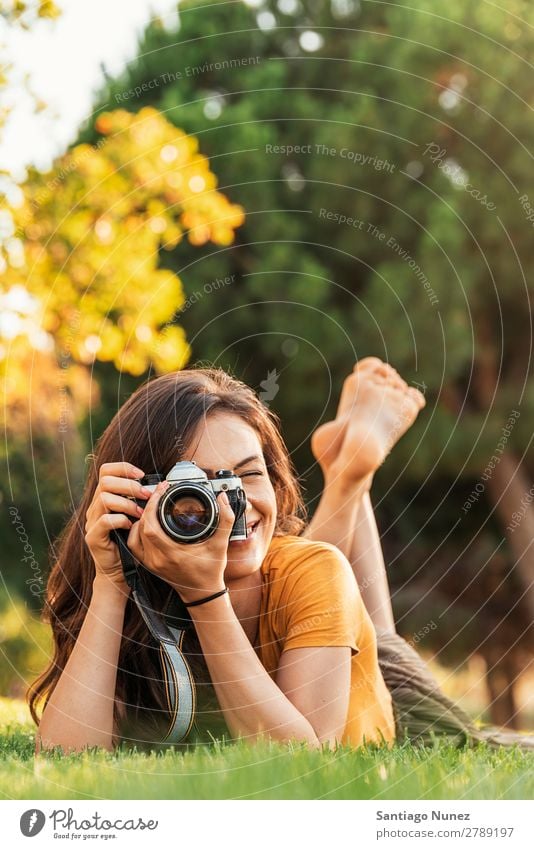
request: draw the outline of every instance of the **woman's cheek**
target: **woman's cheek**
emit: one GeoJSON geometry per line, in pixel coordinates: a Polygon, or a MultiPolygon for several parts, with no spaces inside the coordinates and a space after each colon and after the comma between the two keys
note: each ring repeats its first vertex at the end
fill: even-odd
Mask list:
{"type": "Polygon", "coordinates": [[[254,508],[265,518],[269,518],[276,515],[277,509],[274,492],[264,491],[260,493],[250,493],[249,500],[254,508]]]}

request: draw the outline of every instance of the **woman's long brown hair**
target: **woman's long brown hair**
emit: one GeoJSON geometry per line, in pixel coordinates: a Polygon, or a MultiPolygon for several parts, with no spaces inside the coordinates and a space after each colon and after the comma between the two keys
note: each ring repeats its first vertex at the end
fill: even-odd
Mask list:
{"type": "MultiPolygon", "coordinates": [[[[101,465],[108,462],[127,461],[149,473],[157,472],[166,475],[175,462],[180,459],[198,427],[206,416],[215,412],[234,413],[256,430],[261,443],[268,471],[276,494],[277,516],[275,535],[298,534],[304,526],[304,510],[299,487],[280,432],[278,418],[262,404],[250,387],[217,368],[192,368],[149,380],[134,393],[117,413],[98,442],[81,502],[60,537],[48,582],[43,617],[53,628],[54,654],[47,668],[28,689],[27,698],[33,720],[39,725],[37,708],[42,701],[44,709],[60,677],[78,637],[91,600],[95,566],[85,542],[85,515],[94,495],[101,465]]],[[[167,722],[166,702],[158,651],[131,597],[127,602],[117,674],[114,717],[121,739],[156,742],[167,722]],[[118,706],[126,705],[126,715],[118,706]],[[136,736],[127,737],[133,728],[136,736]]],[[[197,683],[204,683],[206,695],[210,688],[209,675],[194,631],[185,646],[197,683]]],[[[155,609],[163,610],[172,592],[166,583],[147,572],[146,583],[155,609]]],[[[216,706],[210,689],[210,707],[216,706]]]]}

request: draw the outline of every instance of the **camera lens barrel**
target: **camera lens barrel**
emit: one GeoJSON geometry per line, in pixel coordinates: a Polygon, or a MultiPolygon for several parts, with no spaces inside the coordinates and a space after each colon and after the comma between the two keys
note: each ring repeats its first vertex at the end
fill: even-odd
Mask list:
{"type": "Polygon", "coordinates": [[[202,484],[185,482],[171,487],[161,497],[158,507],[158,516],[163,530],[171,537],[180,543],[194,543],[203,541],[211,536],[218,526],[219,510],[215,496],[202,484]]]}

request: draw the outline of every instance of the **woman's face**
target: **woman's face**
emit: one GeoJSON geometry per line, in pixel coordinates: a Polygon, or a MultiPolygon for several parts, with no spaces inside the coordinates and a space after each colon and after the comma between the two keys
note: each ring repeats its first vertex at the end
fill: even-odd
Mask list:
{"type": "Polygon", "coordinates": [[[193,461],[212,478],[219,469],[232,469],[241,479],[247,498],[246,516],[248,536],[247,540],[229,542],[226,574],[226,580],[234,580],[253,573],[259,569],[272,539],[276,522],[277,511],[275,493],[268,474],[259,437],[254,429],[238,416],[229,413],[219,412],[208,416],[200,425],[191,444],[181,459],[193,461]]]}

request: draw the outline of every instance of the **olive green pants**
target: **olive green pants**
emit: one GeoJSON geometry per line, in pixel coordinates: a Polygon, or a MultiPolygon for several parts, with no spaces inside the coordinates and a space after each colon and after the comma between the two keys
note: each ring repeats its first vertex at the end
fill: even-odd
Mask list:
{"type": "Polygon", "coordinates": [[[477,728],[467,714],[444,694],[419,655],[403,638],[396,634],[382,633],[377,635],[378,645],[378,660],[386,684],[392,697],[398,743],[407,740],[429,746],[437,739],[447,738],[454,746],[472,746],[482,742],[495,746],[507,746],[518,745],[526,749],[534,749],[534,735],[519,734],[490,727],[483,729],[477,728]]]}

